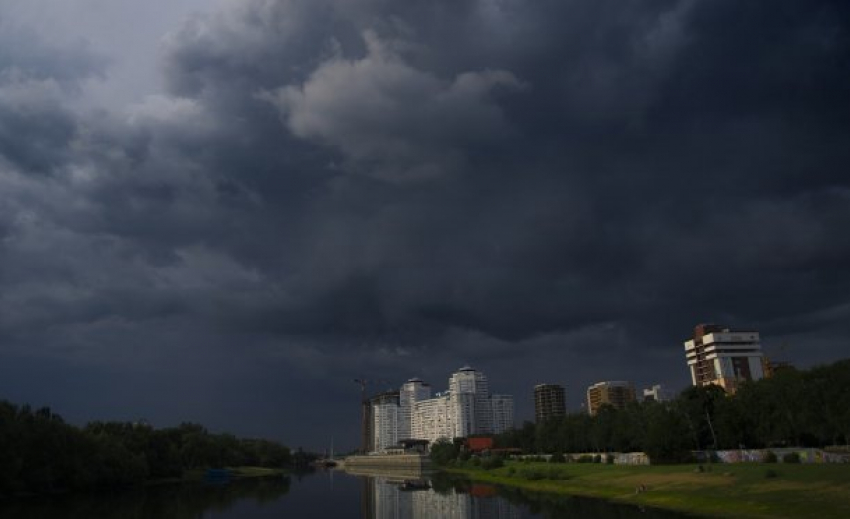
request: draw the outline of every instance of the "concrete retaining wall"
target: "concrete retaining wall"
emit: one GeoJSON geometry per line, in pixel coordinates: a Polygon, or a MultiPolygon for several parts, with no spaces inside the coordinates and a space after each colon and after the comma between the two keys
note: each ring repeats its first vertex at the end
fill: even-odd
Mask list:
{"type": "Polygon", "coordinates": [[[427,456],[419,455],[370,455],[365,456],[350,456],[346,458],[344,462],[346,470],[396,470],[410,472],[424,472],[432,469],[431,460],[427,456]]]}

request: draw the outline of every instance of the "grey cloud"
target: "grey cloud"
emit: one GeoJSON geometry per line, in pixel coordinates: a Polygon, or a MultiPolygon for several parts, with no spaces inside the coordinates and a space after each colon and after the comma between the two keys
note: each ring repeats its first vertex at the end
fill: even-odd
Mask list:
{"type": "Polygon", "coordinates": [[[73,67],[4,51],[2,62],[32,63],[0,78],[0,351],[152,371],[174,382],[187,370],[201,383],[235,366],[268,394],[289,393],[296,382],[280,379],[280,372],[295,372],[298,384],[327,380],[326,405],[346,391],[339,379],[419,370],[437,384],[463,361],[488,369],[520,396],[540,376],[580,385],[618,377],[686,383],[679,342],[699,320],[760,328],[768,343],[790,338],[811,345],[811,363],[842,355],[850,277],[847,273],[848,181],[848,7],[842,2],[628,1],[281,1],[263,0],[228,5],[218,13],[193,17],[165,40],[163,66],[166,90],[120,112],[81,113],[71,87],[99,70],[85,58],[73,67]],[[613,348],[622,365],[596,354],[613,348]]]}
{"type": "Polygon", "coordinates": [[[349,158],[371,174],[389,180],[427,178],[464,167],[464,148],[503,142],[510,136],[510,128],[500,108],[488,98],[495,89],[515,90],[524,86],[512,73],[501,70],[469,71],[447,81],[409,66],[394,49],[392,42],[384,42],[372,31],[364,34],[368,53],[360,60],[346,60],[337,56],[321,64],[302,86],[288,86],[262,96],[276,104],[289,128],[295,135],[336,146],[349,158]]]}

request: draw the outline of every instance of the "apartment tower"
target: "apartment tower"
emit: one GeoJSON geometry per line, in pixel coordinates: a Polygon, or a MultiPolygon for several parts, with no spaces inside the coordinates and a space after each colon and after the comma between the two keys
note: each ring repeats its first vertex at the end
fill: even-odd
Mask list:
{"type": "Polygon", "coordinates": [[[539,423],[551,418],[565,416],[566,412],[565,394],[564,388],[560,385],[556,384],[537,384],[534,389],[535,415],[535,420],[539,423]]]}
{"type": "Polygon", "coordinates": [[[631,382],[623,381],[605,381],[594,384],[587,389],[587,398],[588,412],[591,416],[595,416],[601,406],[606,404],[618,409],[624,408],[628,403],[636,401],[635,388],[631,382]]]}
{"type": "Polygon", "coordinates": [[[684,343],[687,362],[694,386],[716,385],[721,387],[729,394],[734,394],[742,382],[758,380],[765,377],[764,359],[760,344],[759,332],[750,331],[735,331],[713,324],[700,324],[695,327],[693,338],[684,343]]]}

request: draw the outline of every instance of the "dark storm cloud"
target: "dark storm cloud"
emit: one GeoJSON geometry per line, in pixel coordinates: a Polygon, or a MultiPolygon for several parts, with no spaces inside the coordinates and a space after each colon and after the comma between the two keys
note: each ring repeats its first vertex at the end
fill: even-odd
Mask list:
{"type": "MultiPolygon", "coordinates": [[[[168,358],[182,374],[203,356],[198,382],[240,357],[245,371],[295,370],[306,376],[417,370],[439,386],[449,369],[468,361],[510,379],[518,360],[540,377],[575,379],[576,386],[606,377],[684,382],[680,343],[694,323],[707,320],[760,329],[768,341],[795,337],[817,362],[842,355],[850,282],[850,176],[848,7],[844,2],[630,1],[408,0],[255,0],[190,18],[164,40],[162,68],[166,91],[117,113],[80,111],[75,100],[87,79],[104,74],[103,64],[83,47],[55,52],[41,45],[0,47],[0,337],[7,350],[119,364],[155,365],[168,358]],[[604,349],[629,361],[612,367],[604,349]]],[[[505,392],[523,393],[534,380],[518,377],[505,392]]]]}

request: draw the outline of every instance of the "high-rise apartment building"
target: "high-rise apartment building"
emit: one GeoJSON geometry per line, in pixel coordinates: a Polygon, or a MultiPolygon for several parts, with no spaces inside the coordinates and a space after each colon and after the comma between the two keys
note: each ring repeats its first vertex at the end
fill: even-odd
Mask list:
{"type": "Polygon", "coordinates": [[[463,367],[449,377],[449,390],[432,396],[430,386],[418,378],[410,379],[396,392],[383,393],[370,399],[368,411],[371,437],[369,450],[379,452],[396,446],[401,440],[416,439],[434,441],[441,438],[449,439],[477,434],[498,434],[514,427],[514,401],[511,395],[491,395],[487,378],[483,373],[468,367],[463,367]]]}
{"type": "Polygon", "coordinates": [[[514,427],[514,404],[513,397],[509,395],[491,395],[487,378],[483,373],[465,365],[450,376],[448,390],[429,399],[419,400],[414,404],[411,430],[415,439],[426,439],[433,442],[441,438],[449,439],[477,434],[498,434],[514,427]]]}
{"type": "Polygon", "coordinates": [[[764,361],[758,332],[750,331],[735,331],[713,324],[699,324],[694,331],[694,337],[684,343],[686,358],[694,386],[718,385],[730,394],[734,394],[742,382],[758,380],[764,377],[764,361]]]}
{"type": "Polygon", "coordinates": [[[509,395],[492,395],[490,398],[490,404],[492,411],[491,425],[493,434],[498,434],[514,427],[514,403],[513,396],[509,395]]]}
{"type": "Polygon", "coordinates": [[[556,384],[537,384],[534,389],[535,413],[535,418],[538,423],[554,417],[566,416],[565,394],[564,388],[560,385],[556,384]]]}
{"type": "Polygon", "coordinates": [[[399,391],[390,391],[374,396],[371,400],[372,404],[373,426],[374,443],[372,449],[374,451],[379,452],[396,446],[400,438],[398,437],[399,413],[399,391]]]}
{"type": "Polygon", "coordinates": [[[463,366],[449,378],[449,390],[454,418],[454,437],[466,437],[472,434],[484,434],[492,432],[492,409],[488,381],[484,374],[468,366],[463,366]]]}
{"type": "Polygon", "coordinates": [[[412,432],[413,410],[416,402],[431,398],[431,389],[430,385],[417,378],[412,378],[402,385],[399,393],[400,397],[399,402],[399,429],[398,434],[399,440],[410,439],[415,437],[412,432]]]}
{"type": "Polygon", "coordinates": [[[587,398],[588,412],[591,416],[595,416],[602,405],[610,405],[615,408],[622,409],[630,402],[636,401],[634,385],[630,382],[624,381],[605,381],[594,384],[587,389],[587,398]]]}

